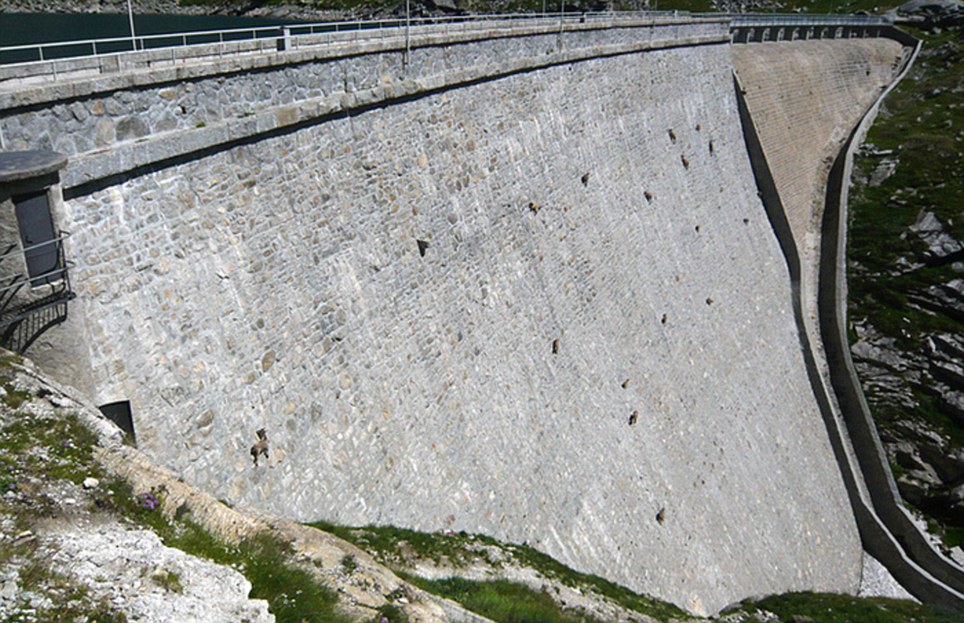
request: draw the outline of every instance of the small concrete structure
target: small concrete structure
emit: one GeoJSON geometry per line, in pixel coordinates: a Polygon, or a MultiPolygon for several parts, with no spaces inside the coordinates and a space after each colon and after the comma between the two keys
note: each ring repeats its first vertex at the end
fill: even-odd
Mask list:
{"type": "Polygon", "coordinates": [[[8,190],[7,186],[14,183],[43,178],[64,168],[67,163],[67,155],[47,150],[28,150],[26,151],[18,151],[0,152],[0,188],[8,190]]]}
{"type": "Polygon", "coordinates": [[[0,344],[21,353],[43,332],[66,319],[67,303],[73,296],[70,289],[60,227],[63,201],[59,173],[67,164],[67,155],[47,150],[0,152],[0,344]]]}

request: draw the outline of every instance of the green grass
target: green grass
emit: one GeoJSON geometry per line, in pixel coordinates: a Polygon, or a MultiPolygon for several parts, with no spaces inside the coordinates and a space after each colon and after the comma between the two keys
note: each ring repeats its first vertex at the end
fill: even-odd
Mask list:
{"type": "Polygon", "coordinates": [[[46,596],[53,603],[49,606],[39,608],[35,615],[30,616],[25,613],[16,613],[5,619],[4,623],[19,621],[41,621],[45,623],[72,623],[79,621],[106,623],[127,623],[127,616],[122,612],[116,611],[111,605],[107,597],[95,600],[89,595],[87,589],[77,585],[71,580],[50,570],[45,560],[33,557],[19,572],[20,586],[22,590],[46,596]]]}
{"type": "Polygon", "coordinates": [[[391,567],[403,567],[406,563],[406,552],[411,552],[415,558],[434,561],[439,564],[443,559],[454,566],[465,566],[478,556],[472,551],[478,545],[498,545],[497,541],[481,535],[424,533],[391,526],[368,526],[361,528],[344,527],[325,522],[316,522],[309,525],[335,535],[358,546],[373,555],[381,562],[391,567]]]}
{"type": "Polygon", "coordinates": [[[881,1],[871,0],[813,0],[812,2],[796,0],[783,1],[783,6],[778,12],[793,12],[794,9],[798,9],[802,12],[819,14],[834,13],[855,13],[859,11],[877,14],[882,13],[891,8],[903,4],[902,0],[885,0],[881,1]]]}
{"type": "Polygon", "coordinates": [[[665,11],[669,11],[673,10],[695,12],[710,12],[715,10],[712,4],[711,0],[655,0],[654,5],[654,10],[665,11]]]}
{"type": "MultiPolygon", "coordinates": [[[[868,323],[907,352],[922,353],[925,335],[937,333],[964,335],[964,323],[948,315],[912,307],[910,299],[914,292],[959,277],[948,265],[923,266],[903,273],[895,270],[901,257],[917,262],[926,245],[909,230],[922,210],[934,213],[951,236],[964,241],[964,219],[961,212],[961,199],[964,195],[964,165],[962,133],[964,114],[959,95],[951,92],[964,84],[964,51],[958,30],[937,34],[913,31],[925,45],[910,73],[885,101],[878,118],[867,137],[867,142],[892,152],[900,160],[893,175],[876,187],[856,183],[849,196],[848,272],[850,323],[868,323]]],[[[949,438],[953,447],[964,447],[964,428],[941,410],[935,397],[924,388],[906,384],[919,406],[911,411],[887,402],[886,398],[867,391],[877,426],[886,430],[896,422],[911,419],[923,421],[949,438]]],[[[855,159],[856,180],[869,175],[885,157],[879,156],[860,156],[855,159]]],[[[942,531],[948,547],[960,544],[964,526],[949,525],[942,531]]],[[[938,509],[921,509],[940,521],[951,520],[938,509]]]]}
{"type": "MultiPolygon", "coordinates": [[[[321,584],[307,571],[293,565],[290,559],[291,550],[288,544],[266,534],[234,546],[217,539],[190,519],[189,514],[181,512],[172,520],[166,519],[158,509],[146,508],[125,482],[114,481],[100,487],[105,492],[97,503],[102,507],[110,509],[151,530],[160,536],[167,545],[219,564],[231,566],[241,572],[252,584],[251,598],[266,599],[278,623],[347,623],[351,620],[338,609],[338,594],[321,584]]],[[[163,492],[158,492],[157,497],[163,500],[163,492]]]]}
{"type": "MultiPolygon", "coordinates": [[[[809,13],[853,13],[859,11],[878,14],[902,3],[896,0],[877,1],[873,0],[788,0],[778,12],[791,12],[795,9],[809,13]]],[[[370,12],[395,10],[399,5],[398,0],[315,0],[311,4],[315,9],[370,12]]],[[[513,12],[541,12],[544,7],[547,12],[558,12],[560,5],[557,0],[511,0],[497,6],[498,11],[513,12]]],[[[715,10],[711,0],[651,0],[652,8],[664,11],[677,10],[681,11],[702,12],[715,10]]],[[[462,4],[467,11],[478,13],[492,12],[494,5],[484,0],[473,0],[462,4]]],[[[222,6],[230,3],[225,0],[179,0],[180,6],[222,6]]],[[[633,10],[646,7],[632,0],[614,0],[613,5],[614,10],[633,10]]],[[[575,11],[591,4],[587,2],[569,2],[564,4],[566,11],[575,11]]],[[[275,0],[263,0],[260,5],[297,5],[295,1],[275,0]]],[[[252,6],[250,0],[234,0],[239,8],[252,6]]]]}
{"type": "MultiPolygon", "coordinates": [[[[496,10],[500,12],[542,12],[543,8],[550,13],[559,11],[560,5],[559,0],[510,0],[493,7],[492,3],[482,0],[470,0],[462,4],[467,11],[473,13],[484,13],[496,10]]],[[[314,0],[310,5],[316,10],[369,11],[386,11],[393,10],[400,6],[399,0],[314,0]]],[[[711,0],[665,0],[658,3],[659,10],[712,11],[711,0]]],[[[222,6],[230,3],[223,0],[179,0],[180,6],[222,6]]],[[[616,0],[613,4],[613,9],[618,11],[639,9],[640,5],[632,0],[616,0]]],[[[569,1],[563,4],[566,11],[578,11],[591,4],[587,2],[578,3],[569,1]]],[[[296,1],[274,0],[263,0],[260,5],[297,5],[296,1]]],[[[236,0],[232,2],[240,8],[252,6],[250,0],[236,0]]]]}
{"type": "MultiPolygon", "coordinates": [[[[59,505],[43,492],[40,483],[51,480],[68,480],[78,485],[88,476],[101,477],[103,471],[93,462],[92,447],[97,438],[72,413],[60,416],[32,414],[21,408],[34,397],[30,392],[13,388],[14,366],[21,364],[18,357],[0,356],[0,383],[6,392],[3,398],[6,423],[0,430],[0,494],[14,492],[19,495],[13,502],[0,497],[0,514],[14,519],[14,533],[33,530],[37,520],[54,515],[59,505]]],[[[22,590],[47,598],[52,605],[41,607],[33,614],[25,601],[7,609],[11,612],[2,622],[41,621],[48,623],[65,623],[81,620],[104,623],[123,623],[127,620],[124,614],[115,610],[107,599],[94,599],[85,588],[52,570],[37,549],[37,542],[33,537],[0,542],[0,565],[15,563],[19,566],[19,585],[22,590]]]]}
{"type": "Polygon", "coordinates": [[[151,576],[151,581],[165,590],[169,592],[178,593],[178,594],[183,593],[183,586],[181,583],[179,574],[168,570],[162,570],[158,573],[156,573],[151,576]]]}
{"type": "Polygon", "coordinates": [[[744,613],[753,614],[756,610],[761,609],[778,615],[780,623],[791,622],[793,615],[808,617],[815,623],[953,623],[960,620],[958,615],[944,614],[922,605],[910,601],[884,598],[861,598],[845,595],[821,593],[800,592],[768,597],[757,601],[744,600],[736,610],[744,613]]]}
{"type": "Polygon", "coordinates": [[[548,594],[536,591],[522,584],[501,580],[476,582],[456,577],[432,581],[408,575],[406,579],[426,591],[454,600],[467,609],[499,623],[597,623],[597,619],[571,611],[564,611],[548,594]]]}
{"type": "MultiPolygon", "coordinates": [[[[361,528],[338,526],[323,521],[311,525],[344,539],[367,551],[383,564],[402,574],[419,560],[433,561],[437,564],[444,563],[456,569],[481,561],[496,568],[509,562],[534,569],[547,578],[557,581],[566,586],[592,591],[613,601],[624,608],[647,615],[662,621],[689,616],[685,612],[673,605],[635,592],[597,576],[576,572],[551,557],[525,545],[504,544],[490,537],[464,533],[426,533],[389,526],[368,526],[361,528]]],[[[494,590],[503,585],[496,585],[486,590],[494,590]]]]}

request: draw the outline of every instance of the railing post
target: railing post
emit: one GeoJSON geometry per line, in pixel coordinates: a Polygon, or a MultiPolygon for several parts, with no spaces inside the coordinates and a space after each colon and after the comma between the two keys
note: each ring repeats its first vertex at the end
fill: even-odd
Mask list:
{"type": "Polygon", "coordinates": [[[403,56],[403,65],[407,66],[410,61],[410,24],[411,20],[410,11],[410,0],[406,0],[406,10],[405,33],[405,52],[403,56]]]}
{"type": "Polygon", "coordinates": [[[276,48],[278,52],[290,50],[291,40],[291,32],[289,27],[283,26],[281,29],[281,37],[278,39],[276,48]]]}
{"type": "Polygon", "coordinates": [[[132,9],[131,0],[127,0],[127,4],[129,21],[129,26],[133,49],[136,51],[136,34],[132,9]]]}

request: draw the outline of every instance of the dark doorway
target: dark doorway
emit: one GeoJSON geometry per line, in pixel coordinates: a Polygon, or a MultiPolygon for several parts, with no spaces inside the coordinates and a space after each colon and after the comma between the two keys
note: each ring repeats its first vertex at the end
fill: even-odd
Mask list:
{"type": "Polygon", "coordinates": [[[55,242],[56,234],[50,210],[46,191],[36,193],[13,197],[17,219],[31,286],[35,287],[47,284],[61,279],[59,247],[55,242]]]}
{"type": "Polygon", "coordinates": [[[114,423],[129,436],[130,440],[136,444],[136,440],[130,402],[125,400],[102,405],[98,407],[102,414],[108,419],[114,423]]]}

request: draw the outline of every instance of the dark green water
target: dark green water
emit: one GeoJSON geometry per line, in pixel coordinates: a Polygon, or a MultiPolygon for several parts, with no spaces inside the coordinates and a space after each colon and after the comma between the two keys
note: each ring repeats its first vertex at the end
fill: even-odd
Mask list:
{"type": "MultiPolygon", "coordinates": [[[[0,13],[0,48],[19,45],[107,38],[130,38],[128,16],[124,14],[42,14],[0,13]]],[[[271,19],[218,16],[158,15],[134,15],[136,35],[145,35],[197,31],[263,27],[295,22],[271,19]]],[[[54,58],[89,53],[80,46],[73,48],[48,48],[45,52],[45,58],[54,58]]],[[[37,56],[22,52],[0,52],[0,63],[36,60],[37,56]]],[[[129,42],[102,46],[101,51],[119,51],[131,49],[129,42]]],[[[173,40],[147,41],[146,46],[153,47],[171,45],[173,40]]]]}
{"type": "MultiPolygon", "coordinates": [[[[128,15],[124,14],[38,14],[0,13],[0,47],[47,42],[102,38],[129,37],[128,15]]],[[[134,14],[135,29],[138,35],[157,34],[188,31],[217,30],[235,28],[246,28],[287,23],[282,20],[221,16],[143,15],[134,14]]]]}

